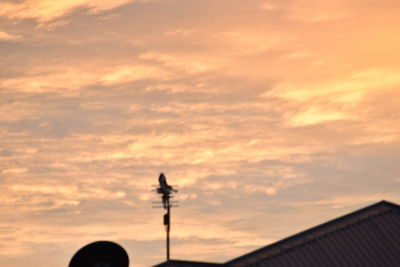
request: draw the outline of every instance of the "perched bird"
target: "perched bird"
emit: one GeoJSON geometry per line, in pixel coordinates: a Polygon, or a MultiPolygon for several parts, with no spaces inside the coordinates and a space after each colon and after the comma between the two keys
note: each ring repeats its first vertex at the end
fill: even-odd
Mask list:
{"type": "Polygon", "coordinates": [[[173,192],[177,192],[177,190],[175,190],[169,185],[167,183],[165,175],[162,173],[160,173],[159,178],[159,183],[160,187],[156,189],[159,194],[162,194],[162,198],[163,206],[165,209],[168,207],[169,203],[169,195],[173,192]]]}
{"type": "Polygon", "coordinates": [[[175,190],[169,185],[167,183],[165,175],[162,173],[160,173],[159,178],[159,185],[160,183],[159,193],[168,194],[170,194],[172,192],[176,192],[176,190],[175,190]]]}

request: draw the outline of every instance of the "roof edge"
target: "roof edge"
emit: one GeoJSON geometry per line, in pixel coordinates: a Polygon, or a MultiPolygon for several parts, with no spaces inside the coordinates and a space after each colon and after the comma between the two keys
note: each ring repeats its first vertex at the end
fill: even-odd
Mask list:
{"type": "Polygon", "coordinates": [[[225,264],[223,263],[206,262],[200,261],[192,261],[180,260],[170,259],[170,260],[163,262],[159,264],[153,266],[153,267],[164,266],[169,266],[166,264],[175,264],[173,263],[182,264],[193,264],[200,265],[198,266],[205,264],[203,265],[218,266],[225,266],[225,264]]]}
{"type": "Polygon", "coordinates": [[[226,264],[234,264],[243,260],[249,257],[262,252],[268,249],[273,249],[278,248],[286,243],[294,241],[300,238],[305,235],[311,234],[333,226],[336,224],[340,225],[344,222],[358,217],[364,214],[367,216],[359,218],[361,220],[372,216],[385,211],[388,209],[396,209],[400,210],[400,205],[384,200],[378,202],[336,218],[296,234],[287,237],[269,245],[260,248],[246,254],[238,257],[226,262],[226,264]],[[375,210],[377,211],[370,214],[370,213],[375,210]]]}

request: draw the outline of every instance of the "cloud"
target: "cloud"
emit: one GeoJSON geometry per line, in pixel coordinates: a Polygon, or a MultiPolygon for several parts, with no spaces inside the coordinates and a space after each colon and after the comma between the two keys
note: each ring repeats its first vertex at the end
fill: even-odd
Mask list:
{"type": "Polygon", "coordinates": [[[266,32],[262,31],[256,31],[248,29],[236,29],[236,30],[224,32],[219,38],[223,37],[221,42],[231,49],[226,52],[230,53],[233,52],[237,54],[244,55],[250,55],[259,54],[282,45],[288,39],[278,35],[278,33],[269,31],[266,32]]]}
{"type": "Polygon", "coordinates": [[[261,5],[261,9],[269,11],[275,10],[278,7],[270,2],[263,2],[261,5]]]}
{"type": "Polygon", "coordinates": [[[399,71],[395,69],[368,69],[354,72],[354,73],[345,79],[330,81],[324,81],[314,84],[301,84],[287,83],[279,84],[272,90],[268,90],[263,95],[264,97],[275,96],[294,101],[308,101],[312,99],[321,98],[330,99],[335,102],[349,103],[361,101],[364,96],[373,91],[388,90],[392,90],[393,87],[400,84],[399,71]]]}
{"type": "MultiPolygon", "coordinates": [[[[12,201],[12,204],[22,204],[24,198],[29,198],[30,202],[27,209],[34,210],[51,210],[70,205],[75,206],[79,205],[81,201],[87,200],[106,199],[112,200],[113,199],[122,199],[126,197],[126,193],[122,191],[113,192],[99,187],[84,188],[84,187],[79,188],[76,186],[63,185],[39,184],[31,185],[33,184],[14,184],[9,186],[9,190],[6,195],[15,196],[19,196],[12,201]]],[[[10,200],[5,200],[10,204],[10,200]]],[[[5,173],[9,175],[11,173],[5,173]]]]}
{"type": "Polygon", "coordinates": [[[92,14],[114,9],[121,6],[136,1],[134,0],[117,0],[113,1],[101,0],[80,0],[76,1],[66,0],[57,1],[47,0],[22,0],[24,1],[12,2],[4,2],[0,7],[0,15],[9,19],[34,19],[40,22],[48,22],[67,15],[80,8],[84,8],[88,10],[87,12],[92,14]]]}
{"type": "Polygon", "coordinates": [[[166,80],[170,78],[170,74],[166,71],[159,68],[155,66],[139,65],[127,65],[123,66],[118,66],[108,71],[108,73],[103,75],[100,79],[100,83],[106,85],[112,85],[130,82],[131,81],[146,79],[153,79],[166,80]]]}
{"type": "Polygon", "coordinates": [[[174,68],[176,72],[184,71],[190,73],[199,73],[203,72],[210,71],[217,69],[221,63],[217,61],[210,58],[205,57],[201,55],[184,55],[180,54],[176,55],[172,54],[152,52],[148,52],[139,56],[139,59],[159,62],[168,67],[174,68]]]}
{"type": "Polygon", "coordinates": [[[265,91],[262,96],[267,98],[276,97],[283,99],[293,106],[292,111],[286,113],[287,123],[292,126],[297,127],[341,120],[349,120],[353,121],[358,120],[368,119],[366,113],[369,107],[366,103],[370,95],[381,94],[388,96],[395,94],[396,86],[400,85],[399,72],[395,69],[369,69],[356,71],[351,75],[344,79],[328,81],[322,80],[312,84],[299,82],[295,83],[287,82],[276,85],[272,90],[265,91]]]}
{"type": "Polygon", "coordinates": [[[13,41],[20,40],[22,37],[19,35],[12,34],[2,31],[0,31],[0,41],[13,41]]]}
{"type": "Polygon", "coordinates": [[[88,86],[98,85],[109,86],[121,84],[139,80],[152,79],[167,80],[171,75],[169,72],[156,66],[135,64],[107,66],[106,64],[102,65],[85,64],[83,65],[60,65],[40,66],[25,70],[24,75],[8,78],[0,79],[0,87],[7,88],[23,92],[39,93],[48,92],[56,92],[67,95],[74,95],[80,90],[88,86]]]}
{"type": "Polygon", "coordinates": [[[17,174],[25,173],[29,170],[26,168],[12,168],[10,169],[4,169],[2,172],[3,175],[8,175],[12,174],[16,175],[17,174]]]}
{"type": "MultiPolygon", "coordinates": [[[[351,5],[354,4],[350,1],[340,0],[329,0],[325,1],[309,0],[296,0],[292,1],[282,1],[279,6],[280,11],[282,12],[286,18],[290,20],[304,22],[309,23],[324,22],[328,22],[335,21],[348,18],[354,15],[356,9],[351,5]]],[[[272,5],[269,1],[262,4],[261,8],[267,11],[272,11],[277,9],[277,5],[272,5]]]]}
{"type": "Polygon", "coordinates": [[[313,107],[305,111],[297,114],[290,118],[289,124],[294,127],[311,125],[320,123],[333,121],[340,120],[350,120],[355,119],[355,117],[339,111],[334,110],[330,110],[313,107]]]}
{"type": "Polygon", "coordinates": [[[6,0],[0,6],[3,19],[0,68],[0,176],[1,214],[8,214],[0,220],[1,266],[66,266],[73,253],[86,244],[103,238],[121,243],[128,251],[136,266],[150,266],[162,261],[165,234],[162,222],[163,210],[151,209],[152,202],[161,200],[152,190],[160,172],[166,173],[169,183],[178,187],[179,208],[173,210],[172,240],[174,257],[221,262],[384,198],[395,202],[399,202],[400,99],[398,90],[400,83],[397,1],[381,3],[345,1],[241,1],[157,1],[144,5],[134,1],[83,1],[6,0]],[[196,252],[186,250],[190,245],[196,252]]]}

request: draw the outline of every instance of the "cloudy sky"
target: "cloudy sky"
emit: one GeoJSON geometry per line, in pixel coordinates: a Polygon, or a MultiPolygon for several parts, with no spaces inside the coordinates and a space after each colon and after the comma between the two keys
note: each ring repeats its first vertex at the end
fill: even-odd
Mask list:
{"type": "Polygon", "coordinates": [[[97,240],[110,240],[120,243],[128,252],[133,266],[149,266],[165,260],[163,210],[150,208],[158,198],[151,190],[161,172],[165,172],[170,183],[179,186],[178,200],[181,206],[173,210],[172,258],[223,262],[313,226],[383,199],[400,204],[400,2],[396,0],[269,0],[4,0],[0,0],[0,266],[25,267],[64,267],[80,247],[97,240]]]}

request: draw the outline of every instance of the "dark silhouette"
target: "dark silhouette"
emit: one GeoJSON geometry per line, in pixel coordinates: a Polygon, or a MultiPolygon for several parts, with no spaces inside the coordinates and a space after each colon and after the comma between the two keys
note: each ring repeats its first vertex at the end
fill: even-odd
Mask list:
{"type": "Polygon", "coordinates": [[[177,190],[173,189],[173,187],[167,184],[166,178],[164,174],[162,173],[160,173],[159,178],[159,183],[160,187],[158,188],[157,189],[157,193],[162,194],[162,200],[164,209],[166,209],[168,208],[170,196],[172,192],[177,192],[177,190]]]}
{"type": "Polygon", "coordinates": [[[113,242],[107,241],[99,241],[89,244],[82,248],[74,255],[69,264],[69,267],[129,267],[129,259],[128,255],[124,249],[119,245],[113,242]]]}
{"type": "Polygon", "coordinates": [[[153,267],[238,267],[275,267],[279,266],[310,267],[344,267],[363,266],[370,267],[375,266],[396,267],[400,266],[400,206],[392,202],[382,201],[319,225],[243,255],[224,263],[197,262],[193,261],[169,260],[153,267]]]}
{"type": "Polygon", "coordinates": [[[172,193],[176,193],[177,191],[171,186],[167,183],[165,175],[162,173],[160,173],[159,178],[159,186],[157,189],[157,193],[162,195],[161,197],[163,205],[163,208],[167,210],[167,212],[164,216],[164,218],[163,223],[166,229],[167,238],[166,239],[166,254],[167,261],[169,260],[170,256],[170,236],[171,220],[171,207],[173,207],[173,202],[169,199],[173,198],[172,193]]]}

